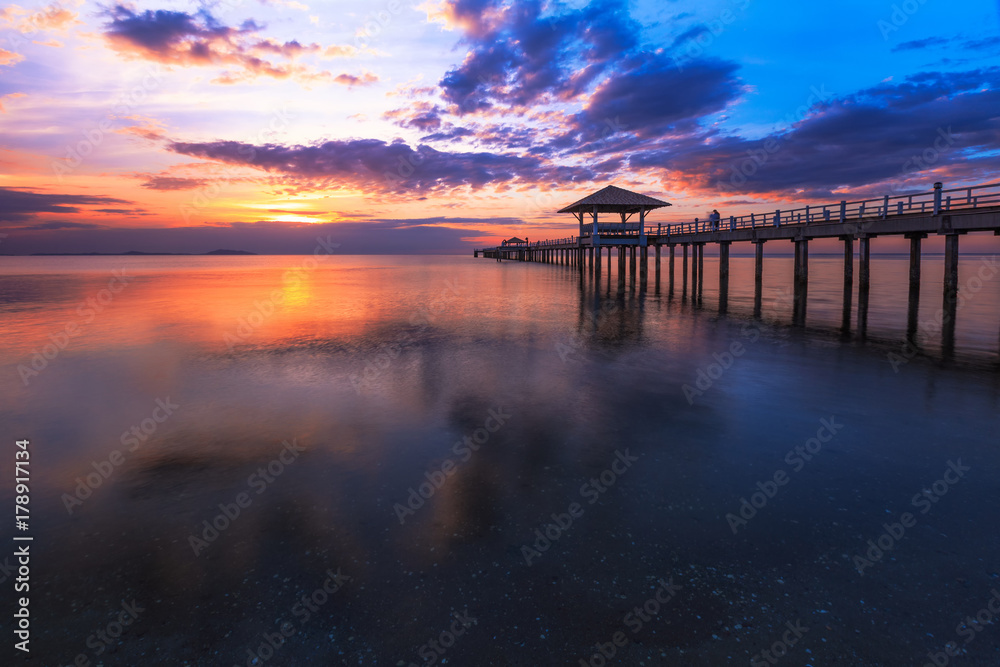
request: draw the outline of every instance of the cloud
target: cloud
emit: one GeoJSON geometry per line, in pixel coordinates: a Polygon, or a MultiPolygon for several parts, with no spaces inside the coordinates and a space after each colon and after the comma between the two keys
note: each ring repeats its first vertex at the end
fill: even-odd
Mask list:
{"type": "Polygon", "coordinates": [[[224,26],[204,8],[195,14],[166,10],[148,10],[141,12],[120,4],[108,10],[104,34],[111,48],[126,57],[144,59],[166,64],[185,66],[212,66],[235,67],[236,72],[225,71],[214,82],[224,84],[232,84],[255,79],[262,76],[277,79],[293,79],[303,83],[334,82],[349,85],[374,82],[378,78],[368,73],[358,76],[343,73],[337,77],[330,73],[295,61],[301,56],[320,53],[324,50],[319,44],[303,44],[295,40],[283,42],[259,36],[263,27],[252,20],[247,20],[238,27],[224,26]]]}
{"type": "Polygon", "coordinates": [[[375,75],[369,72],[365,72],[361,75],[357,76],[344,73],[339,75],[333,79],[333,81],[340,84],[349,86],[364,85],[369,85],[378,82],[379,78],[375,75]]]}
{"type": "Polygon", "coordinates": [[[30,229],[37,230],[81,229],[101,229],[105,227],[96,224],[65,221],[48,221],[50,222],[39,223],[31,226],[30,229]]]}
{"type": "Polygon", "coordinates": [[[20,54],[0,48],[0,66],[10,66],[24,60],[24,56],[20,54]]]}
{"type": "Polygon", "coordinates": [[[141,185],[141,187],[154,190],[169,191],[188,190],[202,187],[207,181],[203,179],[164,176],[158,175],[146,175],[146,179],[141,185]]]}
{"type": "Polygon", "coordinates": [[[16,30],[23,34],[29,34],[39,31],[63,31],[74,25],[82,23],[77,20],[78,14],[66,8],[59,3],[54,3],[35,12],[31,12],[16,5],[12,5],[0,10],[0,27],[16,30]]]}
{"type": "Polygon", "coordinates": [[[1000,45],[1000,36],[993,35],[983,38],[964,38],[960,36],[950,37],[933,36],[901,43],[892,48],[892,52],[899,52],[915,50],[920,50],[938,47],[948,47],[952,50],[993,50],[1000,45]]]}
{"type": "Polygon", "coordinates": [[[80,206],[104,206],[118,204],[132,204],[130,201],[103,196],[41,193],[22,189],[0,187],[0,222],[15,223],[22,222],[42,213],[52,213],[63,214],[80,212],[80,206]]]}
{"type": "Polygon", "coordinates": [[[414,148],[400,141],[389,143],[374,139],[331,140],[313,145],[256,145],[232,141],[197,143],[173,142],[167,148],[179,154],[230,164],[246,166],[299,179],[310,179],[327,188],[356,188],[368,192],[415,192],[424,194],[461,187],[479,188],[504,184],[532,184],[540,182],[590,180],[593,174],[589,169],[553,165],[539,156],[499,154],[480,152],[444,152],[422,144],[414,148]]]}
{"type": "Polygon", "coordinates": [[[581,9],[569,10],[559,14],[546,14],[544,4],[538,0],[507,4],[499,0],[446,0],[434,16],[449,25],[462,29],[470,48],[462,64],[446,73],[439,83],[444,99],[453,105],[457,114],[480,112],[495,108],[517,110],[535,104],[570,100],[583,93],[596,78],[612,69],[617,60],[636,46],[640,26],[629,16],[626,3],[619,0],[598,0],[581,9]]]}
{"type": "Polygon", "coordinates": [[[27,97],[26,93],[16,92],[0,96],[0,113],[6,113],[6,108],[4,107],[3,100],[8,99],[15,99],[27,97]]]}
{"type": "Polygon", "coordinates": [[[916,74],[899,83],[885,83],[839,99],[816,104],[808,114],[789,129],[755,140],[712,132],[665,140],[658,148],[630,157],[630,167],[655,169],[676,185],[705,191],[756,194],[778,194],[803,198],[832,196],[836,192],[883,184],[898,191],[910,183],[926,190],[930,176],[964,180],[995,179],[995,162],[990,155],[1000,143],[1000,118],[995,111],[1000,107],[1000,67],[965,72],[916,74]]]}
{"type": "Polygon", "coordinates": [[[938,46],[942,46],[950,43],[954,39],[935,36],[901,43],[892,48],[892,52],[898,52],[912,50],[920,50],[931,47],[938,46]]]}
{"type": "Polygon", "coordinates": [[[735,74],[738,66],[728,61],[703,59],[690,63],[682,70],[672,65],[664,55],[643,54],[630,60],[623,71],[602,83],[591,97],[585,109],[573,118],[573,125],[582,140],[589,141],[608,135],[608,128],[626,132],[642,138],[652,138],[674,130],[679,125],[691,126],[691,122],[701,117],[721,110],[743,92],[743,86],[735,74]]]}

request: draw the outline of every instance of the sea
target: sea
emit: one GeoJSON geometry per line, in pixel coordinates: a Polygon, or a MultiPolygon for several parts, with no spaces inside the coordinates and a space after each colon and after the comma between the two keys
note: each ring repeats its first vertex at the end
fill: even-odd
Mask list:
{"type": "Polygon", "coordinates": [[[842,256],[811,256],[805,322],[793,321],[792,257],[766,257],[760,308],[754,308],[754,258],[732,257],[726,306],[720,308],[718,259],[705,256],[702,288],[682,279],[679,254],[672,282],[665,253],[658,276],[651,258],[646,280],[618,279],[616,262],[602,270],[461,256],[351,256],[319,252],[301,256],[157,256],[3,257],[0,265],[0,497],[8,511],[0,560],[6,664],[67,665],[592,665],[1000,665],[1000,447],[1000,281],[995,256],[962,255],[953,345],[942,345],[943,258],[925,255],[916,324],[908,302],[908,257],[874,255],[866,327],[859,332],[858,269],[845,318],[842,256]]]}

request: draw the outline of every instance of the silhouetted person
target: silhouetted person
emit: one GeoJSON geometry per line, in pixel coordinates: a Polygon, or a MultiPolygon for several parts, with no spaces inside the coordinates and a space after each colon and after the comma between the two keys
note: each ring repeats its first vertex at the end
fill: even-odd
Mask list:
{"type": "Polygon", "coordinates": [[[718,231],[721,219],[721,215],[717,210],[713,209],[710,219],[712,225],[713,231],[718,231]]]}

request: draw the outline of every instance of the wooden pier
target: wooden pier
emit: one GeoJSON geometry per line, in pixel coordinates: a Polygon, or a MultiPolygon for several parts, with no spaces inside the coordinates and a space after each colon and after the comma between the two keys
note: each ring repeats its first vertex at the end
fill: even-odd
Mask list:
{"type": "Polygon", "coordinates": [[[688,293],[689,266],[692,298],[700,300],[703,286],[705,245],[716,244],[719,250],[719,310],[726,313],[728,302],[730,246],[734,243],[752,243],[755,247],[754,315],[760,317],[765,242],[790,242],[794,245],[793,324],[804,326],[807,311],[809,242],[814,239],[840,239],[844,250],[844,318],[849,328],[854,280],[854,242],[858,242],[858,335],[865,337],[871,276],[871,240],[880,236],[902,236],[910,240],[908,339],[916,332],[916,316],[920,290],[921,240],[931,235],[945,236],[944,260],[942,345],[948,350],[953,344],[958,295],[959,237],[970,232],[991,232],[1000,236],[1000,183],[946,190],[937,182],[933,190],[923,193],[820,205],[762,214],[756,213],[713,220],[649,225],[645,215],[670,203],[611,186],[559,211],[571,213],[578,219],[579,234],[572,237],[474,250],[474,255],[497,259],[561,264],[600,275],[604,252],[607,248],[607,271],[611,271],[613,250],[617,253],[619,286],[624,286],[627,274],[632,284],[647,288],[649,249],[653,247],[656,285],[660,284],[662,250],[666,247],[669,293],[674,293],[676,256],[680,253],[682,292],[688,293]],[[601,214],[617,216],[612,221],[600,220],[601,214]]]}

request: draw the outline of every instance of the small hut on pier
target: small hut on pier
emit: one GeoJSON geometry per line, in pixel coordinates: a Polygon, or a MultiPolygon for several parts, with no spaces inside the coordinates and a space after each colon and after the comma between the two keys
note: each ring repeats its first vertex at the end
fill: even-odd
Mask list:
{"type": "Polygon", "coordinates": [[[645,217],[647,212],[672,205],[667,202],[621,188],[610,185],[560,210],[559,213],[571,213],[579,220],[579,235],[581,239],[591,237],[591,245],[598,246],[600,237],[612,237],[617,240],[629,237],[639,237],[639,245],[645,246],[645,217]],[[599,222],[599,213],[617,214],[619,221],[599,222]],[[584,224],[584,215],[592,216],[591,223],[584,224]],[[638,221],[629,222],[636,213],[640,214],[638,221]]]}

